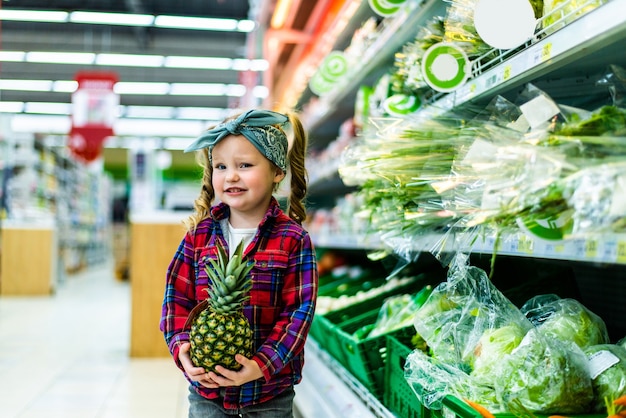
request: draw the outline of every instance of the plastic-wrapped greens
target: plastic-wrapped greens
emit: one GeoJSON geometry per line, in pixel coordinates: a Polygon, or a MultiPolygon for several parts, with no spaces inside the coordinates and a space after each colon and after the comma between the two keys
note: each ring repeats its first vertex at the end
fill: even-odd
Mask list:
{"type": "Polygon", "coordinates": [[[496,372],[496,396],[501,405],[510,410],[514,410],[517,403],[534,413],[549,414],[577,414],[587,412],[593,399],[593,390],[584,353],[577,347],[564,344],[560,341],[546,337],[536,329],[531,329],[516,349],[502,359],[496,372]]]}
{"type": "Polygon", "coordinates": [[[605,324],[603,320],[577,300],[569,298],[562,299],[553,294],[536,296],[524,304],[521,310],[537,328],[537,330],[551,339],[556,339],[568,344],[573,343],[582,349],[592,345],[605,344],[609,342],[609,335],[605,324]]]}
{"type": "Polygon", "coordinates": [[[606,404],[606,401],[610,401],[626,394],[626,348],[620,345],[614,344],[601,344],[587,347],[584,351],[589,360],[589,368],[592,380],[592,384],[594,392],[594,403],[593,408],[595,412],[605,412],[611,406],[606,404]]]}
{"type": "Polygon", "coordinates": [[[543,0],[543,15],[542,26],[546,29],[546,33],[551,33],[559,29],[599,6],[604,2],[601,0],[543,0]]]}

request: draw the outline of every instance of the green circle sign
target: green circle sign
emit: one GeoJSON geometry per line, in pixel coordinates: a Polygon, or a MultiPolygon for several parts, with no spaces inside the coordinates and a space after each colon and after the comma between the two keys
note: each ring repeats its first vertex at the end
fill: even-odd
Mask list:
{"type": "Polygon", "coordinates": [[[468,58],[464,51],[456,45],[451,43],[441,42],[430,47],[425,53],[422,59],[422,72],[425,80],[428,85],[435,90],[441,92],[449,92],[455,90],[466,82],[470,74],[470,63],[468,58]]]}

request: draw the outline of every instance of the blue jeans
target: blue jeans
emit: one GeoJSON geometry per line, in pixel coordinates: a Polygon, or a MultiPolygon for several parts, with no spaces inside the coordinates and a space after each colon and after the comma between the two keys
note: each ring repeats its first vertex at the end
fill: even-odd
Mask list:
{"type": "Polygon", "coordinates": [[[241,408],[242,409],[224,409],[221,398],[210,400],[198,395],[190,386],[190,393],[188,397],[190,405],[189,408],[189,418],[227,418],[231,417],[256,418],[293,418],[293,403],[295,392],[293,388],[287,389],[275,398],[262,403],[241,408]]]}

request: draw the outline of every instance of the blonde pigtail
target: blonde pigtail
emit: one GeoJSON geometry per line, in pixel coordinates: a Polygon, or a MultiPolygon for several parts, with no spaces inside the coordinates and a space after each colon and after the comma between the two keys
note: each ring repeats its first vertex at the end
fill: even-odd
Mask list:
{"type": "Polygon", "coordinates": [[[305,131],[299,118],[293,113],[288,114],[294,137],[292,147],[288,154],[289,165],[291,174],[290,193],[288,200],[288,216],[300,224],[304,222],[306,215],[304,200],[306,195],[308,176],[305,165],[305,158],[308,144],[308,140],[305,131]]]}
{"type": "Polygon", "coordinates": [[[203,168],[203,173],[201,190],[199,196],[194,202],[194,212],[184,223],[187,228],[191,231],[195,229],[199,223],[210,215],[210,210],[215,197],[215,193],[212,184],[212,174],[213,170],[209,160],[208,149],[203,149],[196,154],[199,161],[199,165],[203,168]]]}

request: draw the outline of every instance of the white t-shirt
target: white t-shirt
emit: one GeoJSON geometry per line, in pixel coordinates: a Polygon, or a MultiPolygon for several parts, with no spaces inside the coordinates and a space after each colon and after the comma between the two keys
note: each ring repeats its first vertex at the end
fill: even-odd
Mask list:
{"type": "Polygon", "coordinates": [[[232,257],[237,246],[243,239],[244,242],[244,249],[251,243],[254,236],[256,234],[257,228],[235,228],[231,226],[231,225],[226,218],[222,223],[222,227],[227,241],[229,246],[229,256],[232,257]]]}

